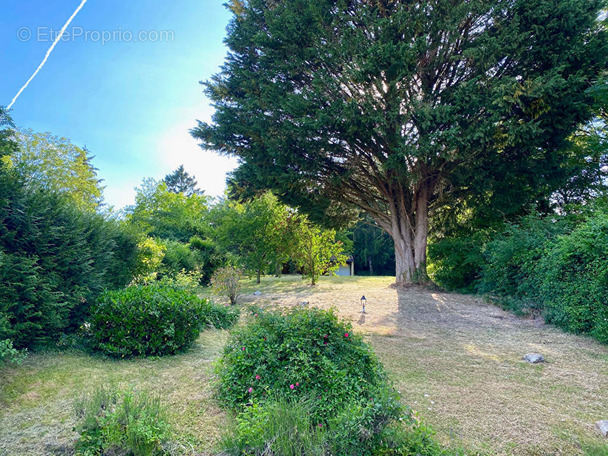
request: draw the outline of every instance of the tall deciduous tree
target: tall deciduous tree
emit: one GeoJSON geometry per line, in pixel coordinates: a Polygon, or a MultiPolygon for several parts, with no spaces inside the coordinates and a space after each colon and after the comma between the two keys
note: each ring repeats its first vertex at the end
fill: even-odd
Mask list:
{"type": "Polygon", "coordinates": [[[269,192],[243,204],[237,203],[227,204],[216,211],[216,237],[218,241],[225,249],[238,255],[243,263],[246,270],[255,274],[259,284],[261,275],[266,272],[277,263],[284,260],[289,247],[291,236],[287,231],[289,219],[289,211],[287,207],[279,203],[274,195],[269,192]]]}
{"type": "Polygon", "coordinates": [[[143,180],[141,186],[136,189],[135,205],[127,208],[127,220],[144,232],[148,235],[165,239],[187,243],[192,236],[204,234],[205,229],[203,219],[208,209],[208,200],[206,196],[194,193],[189,196],[183,193],[170,192],[165,181],[158,181],[148,178],[143,180]]]}
{"type": "Polygon", "coordinates": [[[347,204],[367,211],[395,242],[397,283],[424,280],[429,217],[450,200],[450,195],[471,195],[507,213],[520,211],[522,207],[547,197],[569,179],[570,168],[561,165],[569,158],[562,151],[574,128],[591,117],[589,88],[607,61],[608,39],[597,17],[605,0],[317,0],[233,0],[228,4],[234,15],[228,29],[227,45],[231,49],[221,72],[205,85],[216,109],[212,124],[201,123],[192,132],[204,148],[241,157],[242,163],[234,178],[257,187],[274,189],[286,203],[307,209],[317,207],[335,214],[337,205],[347,204]]]}
{"type": "Polygon", "coordinates": [[[63,194],[80,209],[95,210],[102,199],[102,192],[101,181],[97,176],[97,170],[92,164],[92,157],[86,149],[76,146],[68,139],[54,135],[48,132],[42,133],[37,133],[32,130],[16,131],[15,138],[19,145],[19,149],[10,158],[16,169],[22,177],[26,185],[46,189],[63,194]]]}
{"type": "Polygon", "coordinates": [[[317,226],[311,223],[306,217],[300,219],[297,231],[297,240],[296,249],[293,253],[293,259],[303,271],[304,276],[311,279],[311,285],[316,285],[318,278],[326,272],[333,273],[341,266],[346,264],[347,257],[344,253],[344,245],[340,242],[336,240],[336,232],[333,230],[324,230],[317,226]]]}

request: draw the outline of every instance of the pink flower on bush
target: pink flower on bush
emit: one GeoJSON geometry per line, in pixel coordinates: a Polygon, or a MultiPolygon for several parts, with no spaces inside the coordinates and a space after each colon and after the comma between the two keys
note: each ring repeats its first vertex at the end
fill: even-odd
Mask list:
{"type": "Polygon", "coordinates": [[[254,317],[258,317],[258,316],[257,312],[254,316],[254,317]]]}
{"type": "Polygon", "coordinates": [[[295,388],[294,384],[290,384],[290,389],[294,390],[293,389],[295,388]]]}
{"type": "Polygon", "coordinates": [[[325,333],[324,338],[328,338],[328,335],[326,334],[325,333]]]}
{"type": "Polygon", "coordinates": [[[256,380],[260,380],[261,376],[260,378],[260,375],[256,375],[255,378],[256,380]]]}
{"type": "Polygon", "coordinates": [[[294,385],[299,386],[299,382],[295,382],[297,383],[294,385]]]}
{"type": "Polygon", "coordinates": [[[347,338],[349,337],[349,334],[347,333],[346,332],[344,336],[347,338]]]}
{"type": "Polygon", "coordinates": [[[317,425],[320,427],[322,427],[322,424],[320,423],[317,425]]]}
{"type": "Polygon", "coordinates": [[[245,347],[242,347],[243,352],[245,349],[245,347]]]}
{"type": "Polygon", "coordinates": [[[328,344],[326,340],[324,343],[324,345],[327,345],[328,344]]]}
{"type": "Polygon", "coordinates": [[[251,386],[248,390],[249,393],[252,393],[253,392],[253,388],[251,386]]]}

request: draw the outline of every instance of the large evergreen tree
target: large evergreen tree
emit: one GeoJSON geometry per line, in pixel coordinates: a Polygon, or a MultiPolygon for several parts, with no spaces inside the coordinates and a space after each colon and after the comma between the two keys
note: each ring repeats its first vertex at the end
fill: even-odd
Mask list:
{"type": "Polygon", "coordinates": [[[526,205],[545,199],[571,177],[564,145],[577,126],[591,118],[589,89],[607,62],[608,39],[597,18],[605,0],[293,0],[232,0],[229,5],[234,14],[226,41],[230,51],[221,72],[205,85],[216,109],[212,124],[199,123],[192,133],[207,148],[242,158],[235,179],[256,187],[271,188],[288,203],[308,209],[316,207],[335,214],[337,207],[346,204],[365,210],[395,241],[397,283],[407,283],[426,278],[426,251],[430,216],[452,200],[449,195],[467,195],[504,213],[515,213],[526,205]]]}
{"type": "Polygon", "coordinates": [[[6,111],[0,107],[0,341],[10,339],[19,348],[55,342],[60,333],[74,329],[80,325],[87,314],[89,306],[104,289],[121,287],[130,281],[135,264],[136,239],[119,221],[106,219],[86,205],[80,207],[62,191],[44,184],[38,185],[26,175],[21,174],[22,168],[15,166],[13,158],[20,152],[11,120],[6,111]]]}

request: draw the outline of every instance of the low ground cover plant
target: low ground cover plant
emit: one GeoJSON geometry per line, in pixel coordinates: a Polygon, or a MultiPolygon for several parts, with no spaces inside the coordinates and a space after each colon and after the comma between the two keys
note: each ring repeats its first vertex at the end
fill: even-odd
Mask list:
{"type": "Polygon", "coordinates": [[[75,447],[75,455],[80,456],[115,455],[156,456],[167,454],[163,448],[168,441],[171,435],[170,427],[167,421],[165,411],[158,397],[154,397],[143,391],[137,392],[120,390],[112,386],[103,386],[90,395],[82,398],[76,403],[75,410],[79,424],[76,429],[80,435],[75,447]]]}
{"type": "Polygon", "coordinates": [[[230,327],[238,318],[238,310],[216,305],[185,290],[178,287],[158,284],[132,286],[122,290],[106,292],[100,297],[91,315],[89,332],[92,347],[108,355],[120,357],[143,356],[159,356],[177,353],[190,346],[198,337],[202,329],[207,326],[222,328],[230,327]]]}
{"type": "Polygon", "coordinates": [[[398,394],[389,384],[385,371],[370,347],[361,336],[353,334],[350,324],[340,321],[334,312],[315,309],[296,309],[288,311],[256,311],[250,323],[234,331],[216,368],[219,381],[218,393],[221,404],[236,413],[236,421],[225,440],[225,450],[231,454],[262,455],[318,454],[360,456],[373,454],[396,455],[433,455],[442,452],[428,430],[417,423],[410,411],[401,405],[398,394]]]}

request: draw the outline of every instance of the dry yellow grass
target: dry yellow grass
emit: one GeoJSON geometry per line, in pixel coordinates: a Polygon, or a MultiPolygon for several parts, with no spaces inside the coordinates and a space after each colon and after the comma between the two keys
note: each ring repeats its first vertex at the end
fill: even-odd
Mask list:
{"type": "Polygon", "coordinates": [[[463,446],[469,450],[498,455],[585,455],[585,447],[592,446],[596,455],[608,455],[608,442],[595,433],[594,421],[608,418],[608,348],[588,338],[565,333],[538,320],[521,319],[473,296],[447,293],[420,288],[397,289],[392,285],[394,278],[356,278],[324,278],[317,287],[309,287],[300,282],[289,285],[293,278],[278,279],[261,288],[262,296],[245,295],[245,300],[259,304],[295,305],[303,301],[321,308],[335,307],[342,318],[352,321],[355,329],[366,334],[389,372],[405,403],[411,406],[434,428],[443,444],[463,446]],[[531,366],[521,359],[528,352],[541,352],[548,362],[531,366]],[[367,297],[367,314],[361,315],[360,297],[367,297]],[[292,286],[298,290],[291,294],[292,286]]]}
{"type": "Polygon", "coordinates": [[[179,439],[179,454],[200,455],[215,445],[226,423],[226,416],[212,397],[212,361],[217,358],[227,337],[227,331],[206,330],[202,334],[195,346],[185,354],[157,359],[114,360],[100,357],[95,357],[76,351],[39,353],[28,356],[22,366],[0,370],[0,456],[32,456],[66,454],[73,454],[73,444],[77,436],[73,429],[73,404],[75,399],[103,384],[114,383],[121,387],[143,389],[161,396],[163,404],[167,406],[170,421],[179,439]]]}
{"type": "MultiPolygon", "coordinates": [[[[307,300],[310,306],[337,309],[340,316],[353,322],[355,330],[366,334],[391,376],[405,403],[411,406],[435,429],[440,440],[448,446],[463,446],[470,451],[492,455],[527,456],[570,455],[608,456],[608,444],[594,430],[594,421],[608,418],[608,348],[586,338],[564,333],[537,320],[520,319],[472,296],[445,293],[420,288],[398,289],[392,287],[393,278],[322,278],[318,286],[312,288],[299,278],[285,277],[280,279],[265,278],[260,286],[248,281],[242,299],[245,304],[293,306],[307,300]],[[534,351],[543,353],[548,361],[540,365],[530,365],[522,361],[523,354],[534,351]],[[367,297],[367,315],[360,314],[360,297],[367,297]]],[[[209,454],[226,424],[226,416],[218,407],[212,396],[212,362],[218,356],[228,334],[222,331],[205,331],[194,348],[185,354],[159,359],[116,361],[72,351],[31,354],[21,367],[0,370],[0,456],[70,454],[74,439],[72,405],[75,398],[103,383],[114,382],[160,394],[168,408],[183,454],[209,454]]]]}

